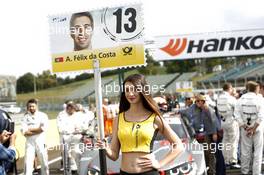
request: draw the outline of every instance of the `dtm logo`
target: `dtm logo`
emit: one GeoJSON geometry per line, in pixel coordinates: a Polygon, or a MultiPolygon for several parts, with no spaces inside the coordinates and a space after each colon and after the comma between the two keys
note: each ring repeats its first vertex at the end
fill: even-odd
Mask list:
{"type": "Polygon", "coordinates": [[[169,43],[165,46],[166,47],[160,48],[160,49],[172,56],[176,56],[180,54],[185,50],[187,43],[187,38],[183,38],[181,43],[181,39],[177,38],[179,39],[176,39],[176,41],[174,44],[174,39],[170,39],[169,43]]]}

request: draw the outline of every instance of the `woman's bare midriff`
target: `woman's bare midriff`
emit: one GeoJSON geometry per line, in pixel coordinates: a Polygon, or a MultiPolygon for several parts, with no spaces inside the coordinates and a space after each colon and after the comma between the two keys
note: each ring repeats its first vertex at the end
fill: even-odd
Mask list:
{"type": "Polygon", "coordinates": [[[121,166],[121,170],[126,172],[129,173],[140,173],[149,171],[153,169],[154,168],[141,168],[138,164],[140,160],[140,157],[149,157],[151,156],[150,153],[138,152],[129,152],[127,153],[122,153],[122,159],[121,166]]]}

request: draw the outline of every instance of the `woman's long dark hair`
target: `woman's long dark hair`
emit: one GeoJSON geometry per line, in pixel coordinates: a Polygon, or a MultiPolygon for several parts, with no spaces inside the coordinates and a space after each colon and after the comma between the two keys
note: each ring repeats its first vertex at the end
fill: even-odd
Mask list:
{"type": "Polygon", "coordinates": [[[140,74],[132,74],[125,79],[122,87],[122,91],[119,106],[119,113],[125,112],[126,111],[130,108],[130,104],[126,98],[125,93],[125,83],[129,82],[133,84],[136,88],[136,86],[140,86],[142,87],[141,90],[143,92],[138,92],[140,93],[144,108],[152,112],[161,117],[161,114],[158,107],[156,103],[153,99],[151,95],[150,89],[145,79],[144,75],[140,74]]]}

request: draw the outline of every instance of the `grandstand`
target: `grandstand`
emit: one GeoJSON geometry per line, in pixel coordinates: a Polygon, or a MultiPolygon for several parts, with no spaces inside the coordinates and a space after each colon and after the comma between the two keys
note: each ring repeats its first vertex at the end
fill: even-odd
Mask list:
{"type": "MultiPolygon", "coordinates": [[[[155,93],[152,89],[152,94],[158,94],[159,91],[164,91],[161,89],[165,89],[165,93],[176,93],[176,83],[184,81],[190,81],[194,80],[196,87],[192,88],[195,90],[200,89],[221,89],[222,85],[227,81],[232,83],[234,87],[244,87],[246,81],[252,80],[257,81],[264,81],[264,62],[261,58],[260,60],[249,61],[240,63],[236,66],[229,69],[226,69],[220,72],[212,74],[212,76],[205,76],[199,80],[195,81],[194,76],[197,78],[197,72],[178,73],[159,75],[152,75],[146,76],[146,79],[151,88],[155,86],[155,93]]],[[[102,78],[102,93],[103,97],[112,98],[118,99],[120,94],[118,75],[114,75],[114,76],[102,78]]],[[[72,93],[68,95],[66,99],[84,100],[91,99],[95,99],[94,81],[95,80],[91,79],[84,85],[76,88],[72,93]]]]}
{"type": "Polygon", "coordinates": [[[264,77],[264,63],[261,59],[260,61],[252,61],[241,64],[228,70],[225,70],[219,73],[214,76],[202,81],[198,82],[198,88],[206,89],[209,88],[215,89],[220,88],[222,87],[223,83],[227,82],[227,81],[232,83],[236,87],[240,87],[244,86],[246,82],[250,80],[257,81],[262,81],[263,83],[264,77]]]}
{"type": "MultiPolygon", "coordinates": [[[[155,91],[151,93],[156,93],[160,91],[162,91],[162,87],[165,87],[181,74],[177,73],[174,73],[176,74],[157,75],[152,75],[146,76],[146,80],[150,86],[151,87],[155,89],[155,91]]],[[[117,78],[113,80],[113,81],[106,85],[104,85],[103,91],[102,93],[103,97],[109,97],[107,98],[117,97],[120,95],[119,84],[118,78],[117,78]]],[[[95,97],[94,95],[96,94],[91,94],[91,97],[93,98],[95,97]]]]}
{"type": "Polygon", "coordinates": [[[166,89],[167,85],[168,86],[180,76],[180,74],[178,73],[173,73],[175,74],[158,75],[147,76],[146,79],[148,83],[151,87],[155,86],[162,87],[166,89]]]}
{"type": "Polygon", "coordinates": [[[257,75],[263,75],[264,73],[264,64],[259,64],[255,63],[251,65],[246,67],[246,68],[238,72],[228,79],[239,79],[247,77],[253,77],[257,75]]]}
{"type": "MultiPolygon", "coordinates": [[[[146,80],[151,88],[152,88],[151,90],[153,94],[157,93],[164,90],[162,89],[164,88],[176,78],[181,74],[177,73],[174,73],[176,74],[157,75],[152,75],[146,76],[146,80]]],[[[107,94],[107,88],[108,90],[113,89],[118,89],[117,86],[119,84],[118,79],[115,79],[115,80],[105,87],[103,91],[103,96],[106,97],[116,97],[120,95],[121,94],[117,91],[116,90],[110,93],[108,92],[107,94]]]]}
{"type": "Polygon", "coordinates": [[[166,93],[175,93],[176,91],[176,82],[185,81],[191,81],[193,77],[197,75],[197,73],[195,72],[191,72],[189,73],[184,73],[182,74],[178,77],[166,87],[166,93]]]}
{"type": "MultiPolygon", "coordinates": [[[[189,73],[181,73],[183,74],[178,73],[159,75],[152,75],[146,76],[146,79],[148,83],[152,89],[152,94],[154,94],[158,93],[164,89],[165,89],[165,93],[172,93],[176,92],[176,85],[175,85],[177,81],[188,81],[192,79],[197,73],[195,72],[191,72],[189,73]]],[[[112,98],[119,98],[120,92],[119,86],[118,75],[114,75],[116,76],[102,78],[102,93],[103,97],[112,98]]],[[[90,79],[85,85],[78,87],[70,94],[65,98],[67,99],[80,100],[85,100],[86,102],[87,98],[95,99],[94,83],[94,80],[90,79]]]]}
{"type": "MultiPolygon", "coordinates": [[[[81,99],[85,97],[89,96],[95,93],[94,86],[94,79],[89,79],[87,83],[79,87],[66,97],[66,99],[81,99]]],[[[116,75],[115,77],[107,78],[103,78],[102,81],[102,86],[104,86],[111,83],[112,82],[118,77],[116,75]]]]}

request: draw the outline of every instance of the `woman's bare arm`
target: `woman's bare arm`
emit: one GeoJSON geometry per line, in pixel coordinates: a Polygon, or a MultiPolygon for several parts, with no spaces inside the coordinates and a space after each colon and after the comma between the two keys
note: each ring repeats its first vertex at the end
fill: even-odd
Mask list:
{"type": "Polygon", "coordinates": [[[171,151],[160,161],[159,162],[161,168],[173,160],[184,150],[184,146],[181,140],[177,135],[166,122],[163,118],[157,116],[155,119],[155,123],[158,127],[161,132],[166,139],[170,142],[171,146],[171,151]]]}
{"type": "Polygon", "coordinates": [[[120,150],[120,143],[118,137],[118,117],[117,117],[113,119],[113,129],[112,138],[110,146],[106,148],[106,153],[109,158],[114,161],[118,159],[120,150]]]}

